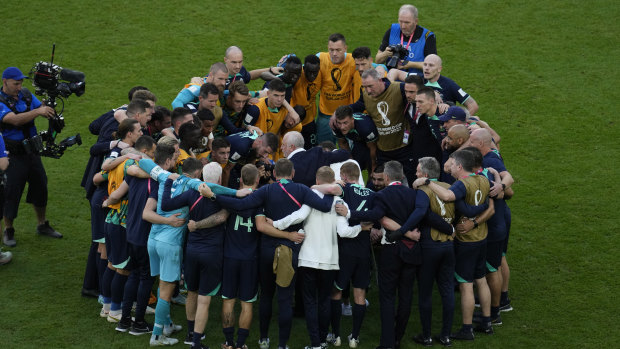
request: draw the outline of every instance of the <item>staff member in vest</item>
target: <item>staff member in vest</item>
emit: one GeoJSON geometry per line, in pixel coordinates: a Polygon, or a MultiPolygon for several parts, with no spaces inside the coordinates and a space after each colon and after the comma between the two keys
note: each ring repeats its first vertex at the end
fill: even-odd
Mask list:
{"type": "Polygon", "coordinates": [[[365,109],[376,125],[379,136],[377,142],[377,153],[376,166],[391,160],[396,160],[402,164],[408,183],[414,179],[415,169],[409,145],[409,124],[404,112],[407,101],[404,89],[404,84],[397,82],[391,83],[386,79],[382,79],[381,74],[373,68],[365,71],[362,75],[362,86],[364,90],[359,100],[350,106],[354,112],[362,113],[365,109]]]}
{"type": "Polygon", "coordinates": [[[13,221],[17,216],[19,204],[26,182],[28,182],[27,202],[33,204],[38,222],[37,230],[38,234],[62,239],[62,234],[54,230],[46,219],[47,193],[47,176],[39,155],[27,152],[22,142],[27,139],[37,136],[37,130],[33,120],[39,116],[47,118],[53,117],[55,113],[54,109],[44,105],[26,89],[22,88],[23,79],[27,77],[16,67],[10,67],[4,70],[2,77],[2,89],[0,93],[0,124],[4,141],[9,155],[9,165],[6,171],[7,181],[5,189],[4,216],[5,227],[3,241],[5,245],[12,247],[16,246],[14,235],[13,221]]]}
{"type": "Polygon", "coordinates": [[[400,44],[409,51],[408,55],[403,62],[399,63],[398,69],[412,73],[422,74],[424,58],[430,54],[437,54],[436,39],[434,33],[429,30],[418,25],[418,11],[416,7],[409,4],[405,4],[399,9],[398,16],[398,23],[394,23],[386,32],[375,58],[375,63],[383,63],[395,53],[388,46],[400,44]]]}
{"type": "Polygon", "coordinates": [[[347,46],[345,37],[339,33],[335,33],[329,36],[328,43],[328,52],[322,52],[317,54],[320,60],[320,91],[319,112],[316,120],[317,134],[317,143],[319,144],[324,141],[329,140],[336,144],[336,140],[331,131],[332,123],[329,118],[339,106],[352,103],[359,98],[359,90],[355,90],[355,86],[359,86],[360,77],[355,68],[355,62],[351,54],[347,54],[347,46]]]}

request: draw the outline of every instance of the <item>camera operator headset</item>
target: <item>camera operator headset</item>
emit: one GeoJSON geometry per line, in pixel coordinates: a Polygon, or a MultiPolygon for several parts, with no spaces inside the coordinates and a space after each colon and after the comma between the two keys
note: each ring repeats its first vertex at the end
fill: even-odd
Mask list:
{"type": "Polygon", "coordinates": [[[33,204],[37,216],[38,224],[37,230],[39,234],[61,239],[62,235],[50,227],[45,216],[47,201],[47,176],[36,147],[28,146],[37,143],[37,130],[34,123],[34,119],[39,116],[49,118],[55,115],[54,109],[41,103],[31,92],[22,87],[23,78],[27,78],[17,67],[10,67],[4,70],[2,77],[2,89],[0,93],[0,126],[9,156],[9,165],[6,171],[7,179],[5,194],[4,220],[6,227],[4,233],[3,242],[9,246],[15,246],[13,221],[17,216],[19,203],[26,181],[29,185],[27,197],[27,202],[33,204]]]}

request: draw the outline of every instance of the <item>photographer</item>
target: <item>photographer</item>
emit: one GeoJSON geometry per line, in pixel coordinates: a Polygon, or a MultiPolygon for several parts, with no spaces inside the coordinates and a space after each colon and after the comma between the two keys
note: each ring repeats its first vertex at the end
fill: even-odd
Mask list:
{"type": "Polygon", "coordinates": [[[49,118],[55,115],[54,109],[44,105],[26,89],[22,89],[23,79],[27,77],[16,67],[10,67],[3,71],[2,80],[2,89],[0,93],[0,126],[9,156],[9,165],[6,171],[7,179],[5,190],[4,220],[6,227],[3,238],[4,244],[11,247],[16,246],[14,235],[13,221],[17,216],[19,204],[26,182],[28,182],[27,202],[33,204],[38,222],[37,230],[38,234],[62,239],[62,234],[54,230],[46,219],[47,193],[47,176],[39,155],[29,152],[24,145],[23,141],[37,136],[37,130],[34,123],[34,119],[39,116],[49,118]]]}
{"type": "MultiPolygon", "coordinates": [[[[412,5],[406,4],[399,9],[398,16],[398,23],[394,23],[386,32],[375,58],[376,63],[386,63],[392,55],[396,54],[398,44],[408,51],[408,55],[404,56],[404,61],[397,64],[396,68],[402,70],[412,73],[422,74],[422,63],[425,57],[430,54],[437,54],[436,43],[436,38],[433,32],[425,28],[418,26],[418,11],[416,7],[412,5]]],[[[388,64],[388,69],[393,67],[388,64]]]]}

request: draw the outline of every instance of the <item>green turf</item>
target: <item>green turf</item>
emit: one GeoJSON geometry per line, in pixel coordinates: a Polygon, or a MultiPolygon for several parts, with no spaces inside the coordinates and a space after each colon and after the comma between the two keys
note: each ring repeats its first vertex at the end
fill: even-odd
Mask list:
{"type": "MultiPolygon", "coordinates": [[[[515,311],[503,315],[504,323],[493,336],[454,346],[516,347],[601,347],[620,342],[616,327],[618,278],[613,271],[619,260],[613,244],[617,240],[618,180],[619,147],[616,111],[620,95],[615,85],[620,80],[614,63],[620,56],[618,20],[620,9],[614,1],[532,1],[514,2],[474,1],[419,1],[420,23],[436,32],[439,55],[445,60],[443,74],[454,79],[479,102],[481,115],[502,135],[502,153],[515,180],[515,197],[510,202],[513,219],[509,259],[511,266],[511,294],[515,311]]],[[[189,77],[205,74],[210,64],[223,58],[225,48],[235,43],[245,51],[245,65],[250,69],[273,65],[283,54],[294,52],[300,57],[326,49],[327,35],[339,31],[346,35],[350,49],[364,45],[376,50],[386,29],[395,19],[400,2],[294,2],[272,1],[198,2],[34,1],[2,3],[2,49],[0,69],[14,65],[27,72],[35,61],[49,60],[52,42],[57,44],[55,64],[87,73],[86,95],[68,98],[65,115],[67,124],[60,138],[81,132],[85,145],[70,149],[61,160],[45,159],[50,188],[49,219],[66,237],[59,241],[36,236],[33,209],[22,203],[16,225],[18,246],[12,249],[14,262],[0,268],[0,347],[86,347],[119,348],[147,346],[147,337],[135,337],[115,332],[113,326],[98,317],[99,308],[94,300],[79,297],[90,234],[89,207],[79,184],[94,137],[88,133],[87,124],[106,110],[126,102],[127,89],[138,84],[146,85],[160,97],[159,104],[168,105],[189,77]]],[[[370,294],[371,307],[362,330],[362,349],[378,345],[379,323],[376,287],[370,294]]],[[[223,340],[219,328],[219,302],[213,302],[207,342],[214,349],[223,340]]],[[[294,320],[291,348],[299,348],[309,343],[303,320],[294,320]]],[[[419,331],[418,314],[414,308],[406,338],[419,331]]],[[[185,326],[183,308],[173,306],[173,318],[185,326]]],[[[256,348],[257,324],[252,329],[248,344],[256,348]]],[[[350,322],[345,318],[342,333],[348,333],[350,322]]],[[[454,326],[458,327],[461,311],[456,311],[454,326]]],[[[434,328],[439,329],[439,315],[434,316],[434,328]]],[[[407,339],[402,348],[415,347],[407,339]]]]}

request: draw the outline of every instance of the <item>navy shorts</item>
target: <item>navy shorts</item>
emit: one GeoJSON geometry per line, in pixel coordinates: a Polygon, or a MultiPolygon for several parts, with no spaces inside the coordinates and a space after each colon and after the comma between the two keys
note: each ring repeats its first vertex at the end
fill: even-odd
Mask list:
{"type": "Polygon", "coordinates": [[[205,296],[215,296],[220,290],[222,279],[222,274],[223,254],[217,254],[215,255],[198,251],[186,250],[184,263],[185,281],[188,291],[196,292],[200,295],[205,296]]]}
{"type": "Polygon", "coordinates": [[[313,121],[303,126],[302,129],[301,133],[304,138],[304,148],[307,150],[317,145],[317,134],[316,136],[317,129],[315,121],[313,121]]]}
{"type": "Polygon", "coordinates": [[[126,230],[124,226],[108,223],[104,223],[104,227],[106,243],[106,248],[108,260],[115,268],[125,269],[129,261],[129,254],[126,237],[126,230]]]}
{"type": "Polygon", "coordinates": [[[258,287],[258,259],[246,260],[242,260],[230,258],[224,258],[223,267],[222,292],[222,298],[229,299],[233,299],[237,298],[242,301],[247,302],[253,302],[257,299],[258,287]]]}
{"type": "Polygon", "coordinates": [[[130,270],[142,268],[148,271],[149,276],[150,274],[150,263],[147,246],[141,246],[135,245],[131,243],[127,243],[130,261],[127,267],[130,270]]]}
{"type": "Polygon", "coordinates": [[[488,273],[496,272],[499,267],[500,267],[501,263],[504,241],[505,240],[493,242],[487,242],[486,255],[486,265],[488,273]]]}
{"type": "Polygon", "coordinates": [[[109,209],[101,206],[104,200],[105,196],[107,196],[107,191],[98,189],[94,191],[94,192],[90,202],[91,208],[91,237],[93,241],[98,242],[105,242],[105,235],[104,231],[105,219],[109,209]]]}
{"type": "Polygon", "coordinates": [[[371,258],[367,255],[362,257],[343,254],[340,254],[339,263],[340,268],[335,279],[335,286],[340,290],[342,290],[349,285],[350,281],[354,288],[365,289],[369,286],[370,282],[371,258]]]}
{"type": "Polygon", "coordinates": [[[455,277],[459,283],[470,283],[477,279],[485,277],[486,273],[486,252],[487,242],[486,239],[478,242],[463,242],[456,240],[454,241],[455,249],[455,257],[456,261],[455,270],[455,277]]]}
{"type": "Polygon", "coordinates": [[[48,198],[47,185],[47,178],[45,170],[41,161],[40,156],[24,154],[14,155],[9,154],[9,165],[6,171],[7,179],[4,196],[4,216],[10,219],[16,219],[19,205],[26,183],[28,183],[28,190],[26,198],[27,203],[32,204],[37,207],[46,207],[48,198]]]}

